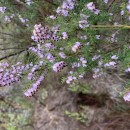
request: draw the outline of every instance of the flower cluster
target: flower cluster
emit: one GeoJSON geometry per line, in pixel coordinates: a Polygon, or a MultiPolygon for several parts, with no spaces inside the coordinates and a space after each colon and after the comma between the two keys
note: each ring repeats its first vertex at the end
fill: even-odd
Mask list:
{"type": "Polygon", "coordinates": [[[105,0],[103,1],[107,4],[109,1],[110,0],[105,0]]]}
{"type": "Polygon", "coordinates": [[[15,16],[15,14],[13,14],[9,16],[5,15],[4,20],[9,23],[10,23],[15,16]]]}
{"type": "Polygon", "coordinates": [[[63,68],[67,66],[67,64],[63,61],[62,61],[55,63],[53,66],[53,70],[56,72],[60,72],[63,68]]]}
{"type": "Polygon", "coordinates": [[[26,4],[29,5],[33,4],[33,1],[31,0],[26,0],[26,4]]]}
{"type": "Polygon", "coordinates": [[[128,0],[128,3],[126,7],[129,12],[130,12],[130,0],[128,0]]]}
{"type": "Polygon", "coordinates": [[[69,16],[69,11],[74,9],[75,5],[75,0],[67,0],[63,2],[62,6],[57,8],[56,13],[57,11],[57,14],[65,16],[69,16]]]}
{"type": "Polygon", "coordinates": [[[40,85],[44,78],[44,76],[42,74],[38,79],[32,86],[32,88],[30,88],[23,94],[28,97],[34,96],[33,95],[38,89],[40,85]]]}
{"type": "Polygon", "coordinates": [[[52,15],[48,17],[50,17],[50,19],[54,19],[53,20],[57,18],[53,15],[52,15]]]}
{"type": "Polygon", "coordinates": [[[26,64],[28,65],[21,65],[23,64],[19,62],[15,65],[11,65],[11,66],[7,63],[1,63],[0,65],[2,68],[0,70],[0,85],[3,86],[11,85],[12,83],[17,82],[19,81],[25,71],[27,71],[30,67],[30,65],[26,64]]]}
{"type": "Polygon", "coordinates": [[[80,42],[76,42],[75,45],[72,46],[72,51],[75,52],[77,52],[80,48],[81,50],[82,45],[83,46],[80,42]]]}
{"type": "Polygon", "coordinates": [[[79,62],[73,62],[72,64],[72,68],[85,67],[87,67],[87,61],[84,57],[80,57],[79,60],[79,62]]]}
{"type": "Polygon", "coordinates": [[[93,77],[94,79],[99,77],[103,75],[103,72],[101,68],[94,68],[93,71],[93,77]]]}
{"type": "Polygon", "coordinates": [[[21,22],[22,23],[28,27],[29,26],[28,22],[29,24],[29,20],[26,18],[22,18],[21,14],[20,16],[19,14],[18,17],[21,22]]]}
{"type": "Polygon", "coordinates": [[[51,43],[45,43],[44,45],[46,49],[46,50],[50,51],[48,50],[56,49],[55,45],[54,45],[51,43]]]}
{"type": "Polygon", "coordinates": [[[49,62],[53,63],[55,60],[55,56],[54,55],[50,53],[46,53],[46,57],[48,61],[49,59],[49,62]]]}
{"type": "Polygon", "coordinates": [[[87,61],[84,57],[80,57],[81,64],[83,67],[87,67],[87,61]]]}
{"type": "Polygon", "coordinates": [[[117,55],[113,55],[112,57],[111,55],[111,59],[116,60],[118,59],[118,56],[117,55]]]}
{"type": "Polygon", "coordinates": [[[5,7],[0,7],[0,12],[4,13],[5,12],[7,8],[5,7]]]}
{"type": "Polygon", "coordinates": [[[80,75],[75,72],[75,74],[72,70],[71,72],[70,70],[69,75],[67,78],[66,82],[67,84],[71,84],[72,83],[80,78],[80,79],[84,77],[84,74],[80,74],[80,75]]]}
{"type": "Polygon", "coordinates": [[[130,68],[128,68],[124,71],[128,73],[130,72],[130,68]]]}
{"type": "Polygon", "coordinates": [[[28,74],[28,79],[31,80],[35,80],[36,76],[36,72],[40,69],[43,64],[43,61],[40,61],[39,64],[33,65],[32,66],[31,70],[28,74]]]}
{"type": "Polygon", "coordinates": [[[62,32],[63,37],[61,38],[65,39],[68,39],[68,35],[67,32],[62,32]]]}
{"type": "Polygon", "coordinates": [[[94,3],[92,2],[88,3],[86,6],[88,9],[89,10],[93,12],[95,14],[99,14],[100,12],[100,10],[98,9],[96,9],[96,7],[94,3]]]}
{"type": "Polygon", "coordinates": [[[67,58],[66,54],[63,52],[59,52],[60,57],[64,59],[67,58]]]}
{"type": "Polygon", "coordinates": [[[130,92],[127,93],[123,96],[124,100],[129,102],[130,100],[130,92]]]}
{"type": "Polygon", "coordinates": [[[38,44],[38,47],[31,47],[28,49],[34,52],[41,58],[45,57],[44,56],[44,51],[40,44],[38,44]]]}
{"type": "Polygon", "coordinates": [[[121,10],[120,14],[123,16],[125,12],[123,11],[125,10],[121,10]]]}
{"type": "Polygon", "coordinates": [[[106,40],[107,40],[112,43],[117,42],[117,39],[116,34],[119,32],[116,32],[112,34],[110,38],[109,36],[106,40]]]}
{"type": "Polygon", "coordinates": [[[61,38],[52,32],[48,27],[44,27],[40,24],[37,24],[34,26],[33,35],[31,38],[36,42],[44,43],[45,40],[50,40],[57,41],[61,39],[61,38]]]}
{"type": "Polygon", "coordinates": [[[94,61],[102,57],[100,56],[102,55],[94,55],[92,59],[92,61],[94,61]]]}
{"type": "Polygon", "coordinates": [[[104,63],[104,67],[115,67],[117,63],[113,61],[109,62],[105,64],[104,63]]]}
{"type": "Polygon", "coordinates": [[[75,76],[68,76],[66,82],[68,84],[72,83],[73,81],[77,79],[75,76]]]}
{"type": "Polygon", "coordinates": [[[79,27],[83,29],[89,27],[90,26],[88,22],[89,21],[87,21],[90,16],[88,16],[84,14],[80,14],[81,20],[79,22],[79,27]]]}

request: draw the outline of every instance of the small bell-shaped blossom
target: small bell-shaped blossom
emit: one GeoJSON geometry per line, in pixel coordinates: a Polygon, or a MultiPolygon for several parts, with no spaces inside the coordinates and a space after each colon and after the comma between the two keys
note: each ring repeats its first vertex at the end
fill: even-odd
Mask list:
{"type": "Polygon", "coordinates": [[[83,67],[87,67],[87,61],[84,57],[80,57],[80,61],[81,61],[83,67]]]}
{"type": "Polygon", "coordinates": [[[55,60],[55,57],[50,53],[48,53],[47,52],[46,57],[52,64],[55,60]]]}
{"type": "Polygon", "coordinates": [[[96,9],[95,4],[92,2],[88,3],[86,6],[88,9],[89,10],[93,12],[95,14],[99,14],[100,10],[98,9],[96,9]]]}
{"type": "Polygon", "coordinates": [[[105,64],[104,63],[104,67],[110,67],[113,66],[114,68],[117,63],[113,61],[112,61],[110,62],[109,62],[105,64]]]}
{"type": "Polygon", "coordinates": [[[89,10],[93,11],[95,8],[95,4],[92,2],[88,3],[86,6],[89,10]]]}
{"type": "MultiPolygon", "coordinates": [[[[44,58],[44,51],[41,47],[41,46],[36,47],[38,48],[34,47],[31,47],[28,49],[36,53],[40,58],[44,58]]],[[[38,45],[40,45],[39,43],[38,45]]]]}
{"type": "Polygon", "coordinates": [[[101,36],[99,35],[95,35],[96,39],[98,39],[99,40],[101,36]]]}
{"type": "Polygon", "coordinates": [[[73,81],[77,79],[75,76],[68,76],[66,82],[68,84],[72,83],[73,81]]]}
{"type": "Polygon", "coordinates": [[[72,62],[72,68],[77,68],[81,66],[82,65],[78,62],[74,62],[73,64],[72,62]]]}
{"type": "Polygon", "coordinates": [[[48,50],[57,48],[51,43],[45,43],[44,45],[47,49],[48,47],[48,50]]]}
{"type": "Polygon", "coordinates": [[[63,37],[61,38],[65,39],[68,39],[68,35],[67,32],[62,32],[63,37]]]}
{"type": "Polygon", "coordinates": [[[129,12],[130,12],[130,5],[129,3],[126,7],[129,12]]]}
{"type": "Polygon", "coordinates": [[[65,53],[64,52],[60,52],[59,54],[61,58],[65,59],[67,57],[65,53]]]}
{"type": "Polygon", "coordinates": [[[79,27],[83,29],[84,29],[90,26],[88,22],[89,21],[84,20],[80,20],[82,21],[79,21],[79,27]]]}
{"type": "Polygon", "coordinates": [[[92,61],[94,61],[102,57],[100,56],[102,55],[94,55],[92,59],[92,61]]]}
{"type": "Polygon", "coordinates": [[[121,10],[120,14],[123,16],[124,14],[124,10],[121,10]]]}
{"type": "Polygon", "coordinates": [[[117,55],[113,55],[111,58],[111,59],[116,60],[118,59],[118,56],[117,55]]]}

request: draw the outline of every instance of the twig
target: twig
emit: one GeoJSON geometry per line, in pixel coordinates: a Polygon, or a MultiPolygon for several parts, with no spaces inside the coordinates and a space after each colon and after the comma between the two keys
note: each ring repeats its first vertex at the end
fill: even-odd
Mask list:
{"type": "Polygon", "coordinates": [[[18,52],[5,56],[1,58],[0,57],[0,61],[5,59],[19,54],[23,52],[28,50],[29,49],[26,49],[22,50],[18,52]]]}

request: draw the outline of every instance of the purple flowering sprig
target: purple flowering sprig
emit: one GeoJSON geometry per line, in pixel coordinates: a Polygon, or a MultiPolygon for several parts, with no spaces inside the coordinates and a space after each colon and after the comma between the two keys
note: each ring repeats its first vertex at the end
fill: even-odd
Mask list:
{"type": "Polygon", "coordinates": [[[53,30],[52,32],[48,27],[44,27],[40,24],[36,24],[34,27],[33,34],[31,38],[32,38],[32,40],[36,41],[34,42],[44,43],[45,41],[49,41],[49,40],[53,41],[57,41],[61,39],[61,37],[55,34],[53,30]]]}
{"type": "Polygon", "coordinates": [[[10,65],[7,63],[1,63],[0,66],[1,66],[0,73],[0,86],[6,86],[10,85],[15,82],[17,83],[22,77],[24,73],[28,70],[29,70],[30,66],[29,64],[25,65],[23,65],[23,64],[19,62],[15,65],[10,65]]]}
{"type": "Polygon", "coordinates": [[[44,79],[44,75],[41,75],[37,80],[32,86],[31,88],[30,88],[26,91],[24,93],[25,96],[29,97],[33,96],[38,89],[41,83],[44,79]]]}
{"type": "Polygon", "coordinates": [[[73,10],[75,6],[76,2],[76,0],[65,0],[62,5],[62,6],[57,8],[56,13],[59,15],[61,15],[65,17],[69,16],[69,11],[73,10]]]}

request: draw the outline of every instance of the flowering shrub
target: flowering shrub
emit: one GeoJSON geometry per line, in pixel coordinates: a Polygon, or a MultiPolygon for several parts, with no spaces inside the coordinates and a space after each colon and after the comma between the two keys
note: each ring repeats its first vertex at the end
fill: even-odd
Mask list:
{"type": "MultiPolygon", "coordinates": [[[[72,0],[64,0],[61,6],[57,7],[57,8],[53,15],[47,16],[45,25],[40,21],[29,21],[33,19],[24,18],[18,13],[14,14],[14,13],[9,16],[6,15],[6,11],[11,10],[6,6],[0,7],[0,12],[4,15],[5,13],[5,22],[11,22],[15,17],[19,18],[20,22],[27,28],[32,29],[33,24],[34,26],[31,38],[33,42],[31,42],[29,47],[25,48],[27,52],[36,55],[32,58],[35,58],[35,62],[24,64],[26,63],[19,63],[19,62],[14,65],[9,65],[9,63],[1,63],[0,76],[0,82],[1,86],[6,86],[19,81],[22,77],[27,76],[32,83],[32,87],[25,91],[25,96],[32,96],[38,89],[40,84],[44,79],[49,72],[54,71],[54,73],[59,73],[68,67],[68,73],[65,74],[62,81],[72,85],[78,84],[78,81],[90,72],[92,73],[92,78],[97,78],[104,75],[104,72],[109,69],[114,69],[119,65],[117,64],[122,64],[121,73],[129,73],[130,71],[129,64],[130,60],[128,57],[130,56],[128,30],[130,26],[126,25],[130,19],[129,15],[130,11],[130,1],[116,4],[116,2],[112,3],[108,0],[100,0],[100,2],[95,2],[80,0],[82,1],[72,0]]],[[[23,3],[27,6],[34,6],[36,1],[27,0],[23,3]]],[[[21,1],[19,0],[16,1],[21,3],[21,1]]],[[[126,97],[125,95],[125,100],[127,100],[126,97]]]]}

